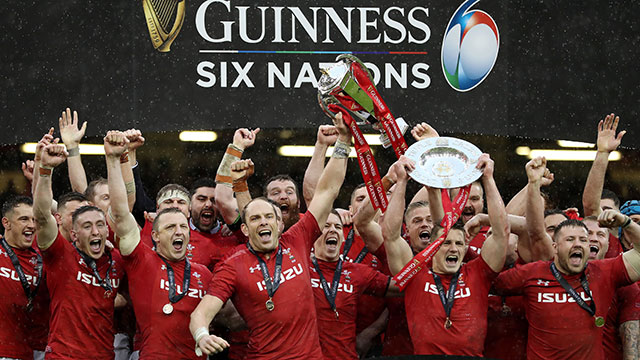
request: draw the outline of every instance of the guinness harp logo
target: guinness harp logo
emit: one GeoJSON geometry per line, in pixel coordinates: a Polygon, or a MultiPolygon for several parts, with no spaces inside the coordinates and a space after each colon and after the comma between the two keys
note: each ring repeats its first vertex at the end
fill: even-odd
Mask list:
{"type": "Polygon", "coordinates": [[[185,5],[185,0],[142,0],[145,15],[150,37],[154,48],[161,52],[169,52],[171,44],[175,39],[180,31],[184,21],[185,5]]]}

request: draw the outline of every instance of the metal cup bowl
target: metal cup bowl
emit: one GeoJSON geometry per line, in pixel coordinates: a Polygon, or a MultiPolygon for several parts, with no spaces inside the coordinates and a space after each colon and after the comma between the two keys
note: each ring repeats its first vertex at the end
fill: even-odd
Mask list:
{"type": "Polygon", "coordinates": [[[448,137],[436,137],[422,140],[410,146],[404,155],[415,161],[416,169],[409,174],[412,178],[421,184],[436,188],[455,188],[467,185],[478,179],[483,173],[476,167],[478,159],[482,153],[476,146],[466,141],[460,139],[448,137]]]}

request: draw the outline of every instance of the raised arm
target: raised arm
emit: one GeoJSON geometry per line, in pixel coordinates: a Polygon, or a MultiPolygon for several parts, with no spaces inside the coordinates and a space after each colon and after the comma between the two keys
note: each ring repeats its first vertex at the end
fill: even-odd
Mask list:
{"type": "Polygon", "coordinates": [[[247,204],[251,201],[251,195],[248,188],[247,180],[254,172],[254,164],[251,159],[234,161],[231,165],[231,176],[233,183],[233,191],[235,194],[235,200],[237,203],[237,207],[241,212],[247,204]]]}
{"type": "Polygon", "coordinates": [[[599,225],[614,228],[621,227],[623,236],[628,242],[632,244],[633,248],[624,252],[623,257],[624,262],[628,275],[632,282],[636,282],[640,280],[640,225],[631,220],[632,219],[616,210],[608,210],[603,211],[598,218],[599,225]]]}
{"type": "Polygon", "coordinates": [[[38,173],[41,161],[43,149],[50,144],[57,144],[60,139],[53,137],[54,129],[53,127],[49,129],[48,133],[44,134],[37,144],[34,156],[33,165],[33,174],[36,176],[33,176],[32,187],[31,191],[34,195],[37,183],[39,179],[38,173]]]}
{"type": "Polygon", "coordinates": [[[622,131],[616,135],[616,132],[619,121],[619,117],[611,113],[598,123],[597,148],[597,153],[587,178],[582,199],[585,217],[591,215],[598,216],[601,212],[600,202],[606,173],[608,165],[608,160],[610,153],[617,149],[626,131],[622,131]]]}
{"type": "Polygon", "coordinates": [[[104,139],[104,145],[108,178],[108,185],[110,197],[110,211],[109,215],[115,228],[115,232],[119,239],[118,245],[122,255],[126,256],[132,253],[140,241],[140,235],[136,221],[129,209],[127,198],[127,193],[121,167],[121,156],[127,150],[128,140],[125,134],[119,131],[109,131],[104,139]]]}
{"type": "Polygon", "coordinates": [[[63,145],[50,144],[43,147],[37,176],[39,177],[34,193],[34,200],[33,211],[36,224],[37,243],[41,250],[46,250],[51,246],[57,237],[58,229],[56,220],[51,212],[53,197],[51,181],[51,177],[53,169],[64,162],[68,156],[63,145]]]}
{"type": "Polygon", "coordinates": [[[527,194],[526,219],[532,254],[536,258],[551,258],[553,253],[552,241],[551,237],[547,234],[544,223],[544,202],[540,192],[540,188],[543,176],[546,170],[546,159],[543,157],[538,157],[529,161],[525,167],[528,179],[527,194]]]}
{"type": "Polygon", "coordinates": [[[324,168],[326,152],[329,146],[334,144],[338,137],[337,129],[331,125],[320,125],[318,129],[316,142],[314,147],[314,151],[305,173],[303,181],[303,196],[307,207],[310,203],[314,193],[321,174],[324,168]]]}
{"type": "Polygon", "coordinates": [[[232,143],[227,146],[227,149],[219,165],[216,175],[216,185],[215,195],[216,207],[227,224],[232,224],[236,221],[239,212],[238,209],[242,209],[233,196],[233,180],[231,176],[231,164],[236,161],[240,160],[244,151],[255,143],[256,137],[260,130],[259,128],[252,130],[241,128],[235,131],[233,138],[232,143]]]}
{"type": "Polygon", "coordinates": [[[493,176],[494,168],[494,162],[490,158],[488,154],[483,154],[479,159],[477,167],[483,170],[482,181],[486,196],[488,215],[492,230],[492,236],[485,241],[482,247],[481,255],[483,259],[493,271],[498,272],[503,268],[506,255],[506,251],[510,232],[510,228],[504,203],[499,192],[493,176]]]}
{"type": "Polygon", "coordinates": [[[208,329],[211,322],[221,309],[224,304],[219,298],[211,295],[205,295],[196,308],[191,314],[189,328],[192,335],[196,343],[197,349],[201,350],[203,354],[214,354],[220,352],[229,347],[229,344],[223,339],[214,335],[210,335],[208,329]]]}
{"type": "Polygon", "coordinates": [[[401,232],[405,206],[406,187],[409,179],[408,173],[414,170],[415,164],[405,156],[401,156],[392,166],[389,172],[393,172],[397,180],[381,225],[389,269],[393,275],[397,274],[413,257],[413,253],[410,246],[401,236],[401,232]]]}
{"type": "MultiPolygon", "coordinates": [[[[526,211],[527,199],[527,186],[525,186],[510,200],[506,206],[507,213],[519,216],[525,216],[526,211]]],[[[541,186],[548,186],[553,182],[554,178],[554,174],[549,171],[551,170],[546,169],[542,179],[541,180],[541,186]]]]}
{"type": "Polygon", "coordinates": [[[322,172],[315,191],[313,198],[308,206],[308,211],[313,215],[320,227],[325,223],[334,202],[344,181],[346,170],[348,157],[350,150],[351,135],[346,125],[342,119],[342,115],[340,113],[332,119],[339,134],[334,148],[334,152],[331,158],[322,172]]]}
{"type": "Polygon", "coordinates": [[[77,192],[84,193],[87,187],[87,180],[85,171],[81,159],[79,148],[80,143],[85,133],[87,125],[86,121],[82,124],[81,128],[78,128],[79,121],[77,112],[73,110],[73,117],[68,107],[62,114],[59,120],[59,126],[62,140],[66,147],[69,154],[68,159],[68,174],[72,190],[77,192]]]}

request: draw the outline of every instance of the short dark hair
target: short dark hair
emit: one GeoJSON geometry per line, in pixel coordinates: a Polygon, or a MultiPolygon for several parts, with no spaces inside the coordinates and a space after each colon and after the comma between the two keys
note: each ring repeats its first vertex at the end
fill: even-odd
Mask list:
{"type": "Polygon", "coordinates": [[[156,215],[156,216],[153,222],[152,229],[154,231],[158,231],[159,223],[159,219],[166,214],[175,213],[179,213],[183,215],[184,217],[184,213],[180,210],[176,208],[167,208],[162,210],[156,215]]]}
{"type": "Polygon", "coordinates": [[[25,196],[13,196],[3,203],[2,208],[2,217],[8,217],[9,213],[10,213],[17,207],[22,204],[28,205],[29,206],[33,206],[33,202],[32,198],[25,196]]]}
{"type": "MultiPolygon", "coordinates": [[[[431,237],[430,242],[435,241],[437,238],[435,236],[436,233],[444,229],[440,224],[434,224],[434,225],[431,232],[431,237]]],[[[463,232],[464,233],[465,232],[464,228],[464,224],[461,218],[459,218],[453,225],[450,230],[459,230],[463,232]]]]}
{"type": "Polygon", "coordinates": [[[268,191],[267,189],[269,184],[274,181],[290,181],[294,184],[294,188],[296,192],[297,197],[299,198],[298,184],[295,181],[295,180],[288,175],[284,174],[280,174],[274,176],[270,178],[264,183],[263,190],[263,196],[268,196],[268,191]]]}
{"type": "Polygon", "coordinates": [[[331,208],[330,214],[333,214],[337,216],[339,220],[341,225],[345,225],[342,223],[342,219],[339,212],[338,213],[337,209],[333,208],[332,210],[331,208]]]}
{"type": "MultiPolygon", "coordinates": [[[[163,195],[167,192],[172,191],[176,191],[183,192],[187,198],[190,198],[192,194],[183,186],[178,184],[168,184],[164,186],[158,191],[156,198],[156,205],[159,205],[158,202],[162,196],[163,195]]],[[[192,193],[195,193],[195,189],[194,192],[192,193]]]]}
{"type": "Polygon", "coordinates": [[[353,202],[357,189],[358,190],[365,187],[366,185],[365,183],[361,183],[357,185],[353,190],[350,197],[350,203],[353,202]]]}
{"type": "Polygon", "coordinates": [[[92,181],[88,184],[84,194],[88,201],[94,202],[93,201],[93,200],[96,194],[96,187],[99,185],[108,185],[108,180],[104,178],[101,177],[97,179],[92,181]]]}
{"type": "Polygon", "coordinates": [[[580,220],[573,219],[563,220],[560,224],[558,224],[554,232],[553,237],[553,242],[557,241],[557,237],[559,236],[560,230],[566,227],[580,227],[584,229],[588,234],[588,229],[584,223],[580,220]]]}
{"type": "Polygon", "coordinates": [[[95,206],[91,205],[85,205],[75,210],[72,215],[72,225],[75,225],[76,222],[78,217],[83,214],[87,212],[94,211],[96,211],[100,213],[104,216],[106,221],[106,217],[103,211],[99,208],[95,206]]]}
{"type": "Polygon", "coordinates": [[[204,177],[205,178],[200,178],[194,181],[191,185],[191,186],[189,193],[191,198],[195,193],[196,193],[199,188],[204,187],[209,187],[213,188],[217,187],[215,182],[212,178],[204,177]]]}
{"type": "Polygon", "coordinates": [[[83,194],[78,192],[72,191],[73,192],[69,192],[62,195],[58,198],[57,211],[59,213],[65,208],[67,203],[74,201],[82,202],[84,201],[88,201],[87,197],[83,194]]]}
{"type": "Polygon", "coordinates": [[[601,199],[609,199],[613,200],[615,206],[618,208],[620,207],[620,200],[618,196],[612,191],[608,189],[604,189],[602,190],[601,199]]]}
{"type": "Polygon", "coordinates": [[[277,206],[275,202],[265,197],[257,197],[248,202],[243,208],[241,213],[241,217],[242,223],[246,224],[246,210],[249,205],[254,202],[259,200],[264,201],[271,205],[273,208],[274,213],[277,218],[278,214],[276,210],[277,206]]]}
{"type": "Polygon", "coordinates": [[[418,208],[425,207],[429,207],[429,203],[430,202],[422,200],[424,201],[417,201],[410,203],[405,211],[404,216],[404,220],[406,224],[408,214],[418,208]]]}
{"type": "Polygon", "coordinates": [[[552,215],[557,215],[555,214],[561,215],[565,217],[565,219],[570,219],[569,217],[563,210],[555,208],[556,209],[545,210],[544,213],[544,218],[545,218],[552,215]]]}

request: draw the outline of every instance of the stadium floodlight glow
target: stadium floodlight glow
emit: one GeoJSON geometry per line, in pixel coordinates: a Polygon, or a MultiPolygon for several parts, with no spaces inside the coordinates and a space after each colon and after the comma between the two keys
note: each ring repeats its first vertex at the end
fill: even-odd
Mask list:
{"type": "MultiPolygon", "coordinates": [[[[525,156],[531,159],[542,156],[544,156],[547,161],[594,161],[597,151],[593,150],[563,150],[541,149],[531,149],[525,146],[523,146],[516,148],[517,155],[525,156]]],[[[620,161],[623,155],[618,151],[612,151],[609,156],[609,161],[620,161]]]]}
{"type": "MultiPolygon", "coordinates": [[[[277,151],[280,156],[289,157],[312,157],[314,150],[314,146],[298,145],[286,145],[278,147],[277,151]]],[[[352,146],[349,156],[351,158],[358,157],[355,150],[352,146]]],[[[326,157],[330,157],[333,152],[333,147],[329,147],[326,153],[326,157]]]]}
{"type": "Polygon", "coordinates": [[[217,138],[217,133],[213,131],[182,131],[179,135],[179,139],[184,142],[214,142],[217,138]]]}
{"type": "MultiPolygon", "coordinates": [[[[79,144],[79,151],[81,155],[104,155],[104,148],[103,144],[79,144]]],[[[30,143],[25,143],[20,146],[20,151],[24,153],[34,154],[36,149],[37,143],[29,142],[30,143]]]]}
{"type": "Polygon", "coordinates": [[[561,147],[572,148],[594,148],[595,144],[591,143],[575,141],[565,140],[557,140],[557,144],[561,147]]]}

